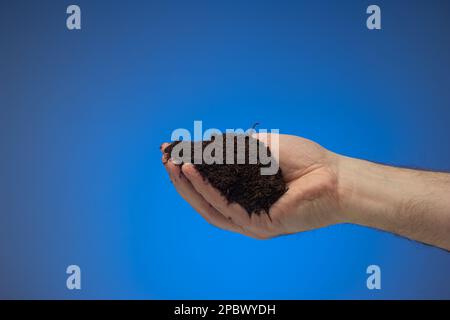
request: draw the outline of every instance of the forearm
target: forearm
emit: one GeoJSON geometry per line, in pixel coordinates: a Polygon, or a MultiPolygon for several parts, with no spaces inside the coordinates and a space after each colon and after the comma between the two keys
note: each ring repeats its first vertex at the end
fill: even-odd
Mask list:
{"type": "Polygon", "coordinates": [[[338,160],[339,184],[339,192],[344,220],[348,222],[376,228],[395,233],[419,241],[450,250],[450,174],[405,169],[381,165],[362,160],[339,156],[338,160]]]}

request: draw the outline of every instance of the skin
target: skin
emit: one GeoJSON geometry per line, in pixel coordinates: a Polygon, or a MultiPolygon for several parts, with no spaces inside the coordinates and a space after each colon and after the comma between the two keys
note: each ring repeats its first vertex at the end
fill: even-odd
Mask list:
{"type": "MultiPolygon", "coordinates": [[[[265,214],[249,216],[241,206],[235,203],[230,203],[198,173],[192,164],[175,165],[164,153],[161,159],[178,193],[208,222],[220,228],[239,233],[258,239],[267,239],[277,236],[305,231],[340,223],[353,223],[383,230],[445,249],[450,251],[450,174],[406,169],[387,166],[336,154],[307,139],[289,135],[277,135],[279,140],[279,156],[278,161],[289,189],[270,209],[270,217],[265,214]]],[[[271,135],[259,136],[254,136],[270,146],[271,135]]],[[[165,143],[161,147],[161,151],[169,144],[165,143]]]]}

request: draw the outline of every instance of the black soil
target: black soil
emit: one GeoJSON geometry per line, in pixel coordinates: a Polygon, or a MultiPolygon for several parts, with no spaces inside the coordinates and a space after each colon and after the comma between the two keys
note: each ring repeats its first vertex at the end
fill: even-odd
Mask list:
{"type": "MultiPolygon", "coordinates": [[[[249,164],[249,140],[255,138],[245,135],[245,164],[237,164],[237,135],[232,135],[234,142],[234,164],[205,164],[202,160],[202,164],[193,164],[204,179],[221,192],[223,196],[227,199],[229,203],[238,203],[246,210],[249,215],[254,214],[268,213],[271,206],[288,190],[280,168],[276,174],[272,175],[261,175],[261,168],[270,166],[261,163],[258,155],[256,164],[249,164]]],[[[202,152],[206,146],[212,142],[212,141],[189,142],[191,141],[176,141],[165,148],[164,152],[169,154],[172,159],[172,151],[175,146],[180,143],[191,143],[191,162],[194,162],[194,144],[202,144],[202,152]]],[[[225,135],[221,135],[214,139],[223,139],[223,159],[226,159],[225,135]]],[[[257,141],[258,148],[266,148],[266,154],[270,156],[270,150],[264,143],[257,141]]]]}

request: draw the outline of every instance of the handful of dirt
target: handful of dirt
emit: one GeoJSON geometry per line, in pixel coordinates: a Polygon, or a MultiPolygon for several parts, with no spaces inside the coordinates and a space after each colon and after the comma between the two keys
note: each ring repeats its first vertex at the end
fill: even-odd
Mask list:
{"type": "MultiPolygon", "coordinates": [[[[254,214],[269,213],[270,208],[287,190],[287,186],[283,179],[281,168],[274,174],[270,175],[265,175],[261,174],[261,169],[270,165],[261,162],[260,152],[259,148],[264,148],[265,155],[271,157],[270,149],[264,144],[258,140],[248,135],[225,134],[225,135],[213,136],[212,140],[196,142],[186,141],[175,141],[165,148],[164,152],[168,154],[170,158],[175,159],[185,158],[182,151],[173,155],[174,148],[179,145],[178,151],[187,145],[182,144],[190,144],[189,148],[182,150],[190,150],[191,154],[189,158],[202,177],[208,181],[212,186],[219,190],[229,203],[238,203],[246,210],[249,215],[254,214]],[[200,150],[202,157],[204,150],[213,142],[223,142],[223,162],[208,164],[203,161],[196,163],[194,156],[198,157],[198,154],[194,154],[195,149],[200,150]],[[251,152],[250,143],[255,143],[257,147],[256,154],[251,152]],[[227,157],[227,150],[232,152],[234,156],[228,155],[228,159],[235,159],[232,163],[226,161],[227,157]],[[226,140],[233,142],[233,148],[226,147],[226,140]],[[243,137],[245,142],[240,149],[237,147],[239,141],[243,141],[243,137]],[[256,161],[250,161],[251,155],[255,156],[256,161]],[[238,163],[238,149],[240,154],[241,161],[238,163]],[[241,163],[244,158],[244,163],[241,163]]],[[[175,162],[182,165],[182,161],[175,162]]],[[[211,154],[215,156],[214,149],[211,154]]],[[[270,161],[276,161],[272,157],[270,161]]]]}

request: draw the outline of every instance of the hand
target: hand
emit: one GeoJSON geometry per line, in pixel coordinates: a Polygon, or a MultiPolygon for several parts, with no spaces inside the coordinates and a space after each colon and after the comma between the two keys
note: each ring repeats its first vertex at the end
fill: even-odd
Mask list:
{"type": "MultiPolygon", "coordinates": [[[[338,190],[338,177],[337,168],[338,156],[330,152],[313,142],[299,137],[287,135],[276,135],[279,139],[279,159],[276,159],[281,167],[288,190],[270,209],[269,215],[264,213],[248,215],[244,208],[235,203],[230,203],[196,171],[195,167],[191,164],[176,165],[163,153],[163,163],[176,189],[185,200],[210,223],[220,228],[240,233],[258,239],[265,239],[284,234],[294,233],[325,226],[343,221],[338,190]]],[[[254,136],[270,146],[270,140],[275,135],[254,136]]],[[[163,151],[168,144],[164,144],[161,147],[163,151]]]]}

